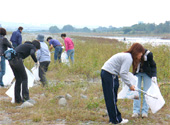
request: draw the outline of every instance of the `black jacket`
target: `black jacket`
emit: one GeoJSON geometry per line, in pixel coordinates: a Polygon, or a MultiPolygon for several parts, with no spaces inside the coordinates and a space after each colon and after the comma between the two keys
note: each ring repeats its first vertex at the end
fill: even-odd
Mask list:
{"type": "Polygon", "coordinates": [[[0,35],[0,56],[2,56],[9,46],[10,49],[11,47],[12,49],[12,47],[11,43],[6,39],[8,38],[3,37],[5,36],[0,35]]]}
{"type": "Polygon", "coordinates": [[[36,47],[31,43],[33,42],[26,42],[23,44],[21,44],[15,48],[16,51],[18,56],[23,59],[24,59],[30,55],[31,55],[31,56],[35,63],[36,61],[37,63],[37,59],[35,55],[36,49],[36,47]]]}
{"type": "MultiPolygon", "coordinates": [[[[155,62],[153,59],[153,55],[152,52],[149,52],[147,56],[147,61],[143,61],[143,63],[139,71],[140,73],[142,67],[143,72],[145,73],[150,77],[156,77],[157,75],[156,63],[155,62]]],[[[145,50],[145,54],[147,51],[148,50],[145,50]]]]}

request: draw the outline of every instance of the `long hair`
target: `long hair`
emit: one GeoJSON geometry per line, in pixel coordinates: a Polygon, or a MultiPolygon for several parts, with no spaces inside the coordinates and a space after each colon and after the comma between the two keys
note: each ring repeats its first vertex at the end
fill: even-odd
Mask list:
{"type": "Polygon", "coordinates": [[[133,64],[132,62],[133,68],[133,73],[135,73],[137,69],[138,65],[140,61],[137,57],[139,53],[145,54],[143,53],[145,53],[145,49],[144,48],[141,44],[137,43],[135,43],[129,48],[129,50],[125,52],[130,53],[131,53],[133,60],[133,64]]]}

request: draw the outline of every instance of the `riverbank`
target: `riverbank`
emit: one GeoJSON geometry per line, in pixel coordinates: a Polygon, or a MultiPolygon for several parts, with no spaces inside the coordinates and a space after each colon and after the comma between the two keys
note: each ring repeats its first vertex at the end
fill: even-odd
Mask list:
{"type": "MultiPolygon", "coordinates": [[[[15,107],[22,104],[11,104],[11,99],[4,94],[8,88],[0,88],[0,92],[1,96],[0,101],[0,124],[12,124],[16,125],[31,124],[35,125],[44,124],[67,124],[74,125],[81,124],[79,125],[94,124],[108,124],[108,117],[106,114],[106,110],[100,78],[100,74],[101,68],[106,61],[114,54],[125,51],[129,48],[130,45],[123,42],[119,42],[113,39],[96,38],[88,37],[72,37],[75,45],[75,61],[74,65],[68,66],[64,64],[54,63],[53,56],[54,56],[52,52],[51,59],[52,59],[47,73],[47,77],[50,85],[43,88],[40,84],[30,88],[30,97],[36,101],[36,103],[33,107],[20,109],[15,107]],[[65,98],[67,102],[64,107],[59,104],[60,98],[65,98]],[[68,99],[68,94],[70,95],[68,99]]],[[[169,92],[170,86],[166,83],[170,82],[170,51],[169,47],[165,45],[153,46],[149,44],[144,44],[144,47],[148,49],[153,52],[155,60],[157,64],[157,75],[158,83],[163,83],[160,88],[163,96],[166,102],[165,106],[157,113],[153,114],[149,110],[149,117],[145,119],[139,118],[135,119],[131,117],[133,104],[132,100],[118,100],[118,107],[123,117],[129,119],[129,125],[134,124],[150,124],[148,125],[156,124],[161,125],[170,123],[170,101],[170,90],[169,92]]],[[[30,70],[34,65],[33,61],[30,57],[24,60],[24,65],[30,70]]],[[[31,36],[25,34],[24,39],[35,39],[31,36]]],[[[59,35],[53,34],[49,35],[53,37],[61,40],[59,35]]],[[[119,90],[121,90],[121,86],[119,90]]]]}

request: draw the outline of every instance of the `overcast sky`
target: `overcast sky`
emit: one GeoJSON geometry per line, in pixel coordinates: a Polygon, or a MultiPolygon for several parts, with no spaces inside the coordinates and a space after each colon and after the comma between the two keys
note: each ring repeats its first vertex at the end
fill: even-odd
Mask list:
{"type": "Polygon", "coordinates": [[[130,26],[136,24],[140,21],[142,21],[145,23],[157,23],[155,24],[163,23],[166,21],[170,21],[170,0],[0,0],[0,21],[15,22],[21,23],[39,24],[48,24],[65,25],[69,24],[76,27],[86,27],[84,26],[91,27],[103,26],[107,27],[110,26],[117,27],[130,26]]]}

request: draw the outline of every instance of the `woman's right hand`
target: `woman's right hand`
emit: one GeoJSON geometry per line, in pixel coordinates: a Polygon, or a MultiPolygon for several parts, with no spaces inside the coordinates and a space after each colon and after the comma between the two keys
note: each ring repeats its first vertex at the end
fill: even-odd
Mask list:
{"type": "Polygon", "coordinates": [[[133,84],[130,88],[131,91],[135,91],[135,86],[133,84]]]}

